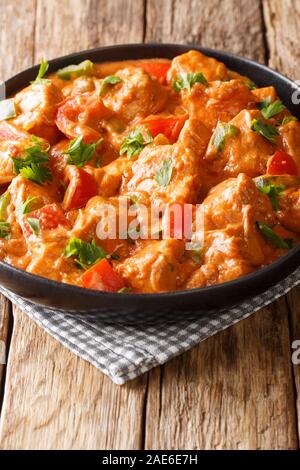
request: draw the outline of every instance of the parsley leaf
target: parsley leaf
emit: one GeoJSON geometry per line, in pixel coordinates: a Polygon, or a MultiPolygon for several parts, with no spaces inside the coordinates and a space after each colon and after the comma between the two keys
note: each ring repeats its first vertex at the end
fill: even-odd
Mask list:
{"type": "Polygon", "coordinates": [[[94,240],[90,243],[82,241],[81,239],[75,238],[71,238],[68,244],[65,249],[64,254],[65,258],[76,257],[75,261],[78,265],[84,269],[87,269],[96,263],[100,260],[106,257],[106,253],[103,248],[97,245],[94,240]]]}
{"type": "Polygon", "coordinates": [[[27,214],[33,210],[31,207],[31,204],[35,201],[39,199],[37,196],[28,196],[26,200],[19,205],[17,206],[16,210],[18,218],[19,218],[23,217],[21,216],[27,214]]]}
{"type": "Polygon", "coordinates": [[[0,101],[0,121],[5,120],[11,119],[17,115],[16,110],[16,106],[14,100],[15,99],[8,99],[0,101]]]}
{"type": "Polygon", "coordinates": [[[201,72],[196,72],[198,73],[181,73],[176,76],[173,82],[173,88],[176,93],[183,89],[187,89],[190,92],[193,85],[197,83],[201,83],[207,85],[208,83],[207,79],[205,77],[201,72]]]}
{"type": "Polygon", "coordinates": [[[38,74],[35,80],[30,82],[32,83],[30,84],[46,84],[51,83],[51,80],[45,79],[43,78],[45,75],[49,67],[49,62],[43,59],[42,58],[39,69],[38,74]]]}
{"type": "Polygon", "coordinates": [[[132,158],[138,154],[142,151],[144,147],[151,143],[153,139],[149,130],[146,130],[140,127],[138,127],[130,132],[123,142],[120,149],[120,156],[126,153],[128,158],[132,158]]]}
{"type": "Polygon", "coordinates": [[[244,85],[246,85],[250,91],[251,90],[257,89],[257,86],[253,83],[249,81],[244,81],[244,85]]]}
{"type": "Polygon", "coordinates": [[[39,219],[35,218],[32,218],[28,217],[27,219],[26,217],[26,221],[30,226],[34,234],[37,236],[39,235],[40,225],[39,219]]]}
{"type": "Polygon", "coordinates": [[[261,192],[269,197],[272,205],[272,210],[277,211],[279,207],[278,202],[278,197],[280,197],[285,189],[286,189],[285,185],[276,185],[262,179],[258,179],[255,183],[260,192],[261,192]]]}
{"type": "Polygon", "coordinates": [[[284,116],[284,117],[280,123],[279,121],[279,125],[285,125],[289,123],[290,122],[294,121],[298,121],[298,120],[295,116],[287,115],[289,116],[284,116]]]}
{"type": "Polygon", "coordinates": [[[119,293],[127,293],[131,292],[131,288],[129,287],[124,287],[120,289],[116,292],[119,293]]]}
{"type": "Polygon", "coordinates": [[[114,85],[122,82],[123,81],[120,77],[113,75],[109,75],[111,76],[107,76],[103,81],[100,87],[99,94],[99,96],[101,96],[103,92],[107,85],[114,85]]]}
{"type": "Polygon", "coordinates": [[[47,180],[51,180],[51,173],[49,169],[40,165],[35,163],[32,163],[28,166],[22,167],[19,172],[22,176],[30,180],[39,184],[41,184],[47,180]]]}
{"type": "Polygon", "coordinates": [[[51,171],[46,167],[44,165],[49,162],[49,158],[48,154],[44,151],[42,145],[42,141],[38,141],[37,139],[33,139],[35,145],[26,149],[25,150],[21,158],[12,158],[14,169],[15,174],[20,174],[30,180],[39,184],[42,184],[43,182],[52,178],[51,171]]]}
{"type": "Polygon", "coordinates": [[[273,144],[277,143],[276,142],[276,136],[280,134],[279,133],[277,129],[273,126],[264,123],[257,119],[253,119],[252,122],[251,129],[255,132],[260,134],[268,140],[273,144]]]}
{"type": "Polygon", "coordinates": [[[263,236],[263,237],[269,241],[274,245],[279,248],[286,249],[291,249],[293,246],[293,240],[291,239],[283,239],[268,225],[263,222],[257,221],[256,224],[257,227],[263,236]]]}
{"type": "Polygon", "coordinates": [[[58,70],[57,73],[58,77],[64,80],[70,80],[74,74],[77,77],[84,75],[91,75],[93,71],[94,65],[90,60],[86,60],[76,65],[70,65],[58,70]]]}
{"type": "Polygon", "coordinates": [[[11,227],[9,223],[7,222],[2,222],[4,221],[0,222],[0,238],[6,239],[6,240],[10,239],[11,235],[11,227]]]}
{"type": "Polygon", "coordinates": [[[212,137],[211,141],[210,146],[215,148],[219,154],[224,148],[226,142],[226,138],[236,136],[238,133],[238,128],[232,124],[228,123],[221,122],[219,121],[212,137]]]}
{"type": "Polygon", "coordinates": [[[282,100],[276,100],[272,102],[270,102],[271,98],[269,97],[259,103],[259,108],[261,112],[265,119],[269,119],[273,117],[285,109],[285,107],[281,101],[282,100]]]}
{"type": "Polygon", "coordinates": [[[96,142],[92,144],[88,144],[84,143],[82,135],[71,141],[69,147],[62,153],[68,155],[67,163],[80,167],[84,166],[86,162],[92,159],[96,150],[97,145],[103,141],[103,137],[96,142]]]}
{"type": "Polygon", "coordinates": [[[173,170],[173,164],[171,160],[167,158],[166,157],[162,165],[156,172],[154,178],[157,183],[163,187],[166,187],[169,183],[171,179],[173,170]]]}
{"type": "Polygon", "coordinates": [[[7,191],[1,195],[0,198],[0,221],[2,221],[5,219],[6,215],[6,210],[9,202],[10,196],[9,198],[9,194],[7,191]]]}

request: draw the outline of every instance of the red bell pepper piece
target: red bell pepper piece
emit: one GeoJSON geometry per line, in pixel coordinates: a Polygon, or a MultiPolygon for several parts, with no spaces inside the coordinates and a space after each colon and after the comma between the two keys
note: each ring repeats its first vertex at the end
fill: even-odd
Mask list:
{"type": "Polygon", "coordinates": [[[109,292],[116,292],[125,287],[124,281],[122,279],[114,270],[110,263],[105,259],[104,258],[85,272],[82,276],[82,281],[85,288],[104,291],[109,292]]]}
{"type": "Polygon", "coordinates": [[[164,118],[147,118],[143,120],[141,124],[145,125],[150,132],[154,139],[158,134],[164,134],[168,139],[171,143],[175,143],[177,140],[181,130],[188,116],[186,115],[180,115],[178,116],[172,116],[164,118]]]}
{"type": "Polygon", "coordinates": [[[298,170],[295,162],[293,158],[288,154],[282,151],[277,151],[269,160],[267,166],[267,174],[274,175],[280,175],[284,174],[293,175],[298,175],[298,170]]]}
{"type": "Polygon", "coordinates": [[[35,210],[23,216],[22,225],[22,229],[25,237],[29,237],[33,234],[33,230],[29,223],[27,222],[26,218],[37,219],[39,222],[39,228],[43,230],[49,230],[57,228],[60,225],[67,227],[68,226],[68,222],[61,207],[57,203],[53,203],[44,206],[40,209],[35,210]]]}
{"type": "Polygon", "coordinates": [[[68,165],[66,169],[66,175],[69,180],[69,184],[65,194],[64,199],[62,205],[65,210],[77,209],[81,207],[85,206],[89,199],[97,195],[98,193],[98,188],[97,183],[94,177],[84,170],[75,166],[68,165]]]}
{"type": "Polygon", "coordinates": [[[166,84],[166,81],[167,73],[170,68],[171,64],[167,62],[150,62],[146,63],[142,62],[137,64],[138,66],[151,75],[159,80],[162,84],[166,84]]]}

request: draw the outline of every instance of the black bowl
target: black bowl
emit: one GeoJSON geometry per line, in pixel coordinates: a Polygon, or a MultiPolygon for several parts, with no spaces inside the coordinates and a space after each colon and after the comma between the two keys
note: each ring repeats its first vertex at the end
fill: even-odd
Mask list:
{"type": "MultiPolygon", "coordinates": [[[[196,317],[209,310],[214,309],[222,310],[246,300],[261,293],[282,280],[299,266],[300,256],[300,246],[297,246],[287,254],[271,264],[239,279],[214,286],[198,289],[159,294],[115,294],[89,290],[53,281],[25,272],[0,261],[0,282],[4,287],[36,304],[75,313],[83,313],[94,312],[105,320],[109,319],[120,322],[134,321],[135,317],[139,321],[147,321],[147,319],[176,318],[196,317]]],[[[291,100],[292,94],[299,89],[292,81],[273,70],[247,59],[224,52],[193,46],[165,44],[137,44],[106,47],[76,53],[50,61],[49,73],[67,65],[89,59],[94,62],[113,61],[131,59],[161,57],[170,59],[191,49],[196,49],[225,63],[229,68],[249,77],[259,86],[274,85],[280,98],[293,114],[300,118],[299,109],[291,100]]],[[[34,66],[9,79],[6,83],[6,90],[8,96],[26,86],[37,74],[38,66],[34,66]]]]}

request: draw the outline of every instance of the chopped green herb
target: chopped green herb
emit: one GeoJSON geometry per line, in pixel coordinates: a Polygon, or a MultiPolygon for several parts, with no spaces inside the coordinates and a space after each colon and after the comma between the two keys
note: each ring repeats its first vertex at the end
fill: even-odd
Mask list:
{"type": "Polygon", "coordinates": [[[10,197],[9,198],[9,194],[7,191],[1,195],[0,198],[0,221],[1,221],[5,220],[7,207],[9,203],[10,197]]]}
{"type": "Polygon", "coordinates": [[[21,218],[23,214],[24,215],[32,211],[33,210],[31,207],[32,203],[37,200],[40,199],[36,196],[28,196],[27,199],[18,206],[17,206],[16,210],[18,218],[21,218]]]}
{"type": "Polygon", "coordinates": [[[12,158],[15,173],[20,174],[28,179],[42,185],[43,182],[52,178],[51,171],[44,165],[49,162],[49,158],[48,154],[44,151],[41,142],[34,141],[35,145],[26,149],[23,153],[22,158],[12,158]]]}
{"type": "Polygon", "coordinates": [[[32,135],[31,138],[32,143],[39,148],[45,153],[49,151],[51,147],[51,145],[45,140],[41,138],[34,135],[32,135]]]}
{"type": "Polygon", "coordinates": [[[100,168],[101,166],[101,158],[99,157],[97,157],[95,164],[96,168],[100,168]]]}
{"type": "Polygon", "coordinates": [[[120,289],[116,292],[119,293],[127,293],[131,292],[131,288],[129,287],[124,287],[120,289]]]}
{"type": "Polygon", "coordinates": [[[267,97],[257,104],[257,108],[260,110],[261,110],[268,107],[271,102],[271,96],[267,96],[267,97]]]}
{"type": "Polygon", "coordinates": [[[16,110],[16,106],[14,100],[15,99],[8,99],[0,101],[0,121],[5,120],[11,119],[17,115],[16,110]]]}
{"type": "Polygon", "coordinates": [[[92,144],[88,144],[84,143],[82,136],[75,138],[73,139],[68,147],[68,148],[62,153],[68,155],[67,163],[80,167],[84,166],[87,162],[93,158],[95,152],[97,147],[103,140],[103,137],[96,142],[92,144]]]}
{"type": "Polygon", "coordinates": [[[257,86],[253,83],[249,81],[244,81],[244,84],[250,89],[248,90],[252,90],[257,89],[257,86]]]}
{"type": "Polygon", "coordinates": [[[266,181],[263,180],[265,179],[260,179],[255,182],[257,187],[261,192],[269,197],[274,211],[277,211],[279,207],[278,202],[278,197],[280,197],[285,189],[286,189],[285,185],[276,185],[266,181]]]}
{"type": "Polygon", "coordinates": [[[256,221],[256,225],[257,227],[263,236],[263,237],[269,241],[274,245],[279,248],[286,249],[291,249],[293,246],[293,240],[291,239],[283,239],[268,225],[263,222],[256,221]]]}
{"type": "Polygon", "coordinates": [[[116,253],[112,253],[110,257],[111,257],[112,260],[119,260],[120,258],[120,256],[116,253]]]}
{"type": "Polygon", "coordinates": [[[103,92],[108,85],[114,85],[122,82],[123,81],[120,77],[113,75],[109,75],[111,76],[107,76],[103,81],[100,87],[99,94],[99,96],[101,96],[103,92]]]}
{"type": "Polygon", "coordinates": [[[226,141],[227,138],[236,136],[238,133],[238,128],[232,124],[228,123],[221,122],[219,121],[212,137],[211,141],[210,146],[215,148],[219,154],[224,148],[226,141]]]}
{"type": "Polygon", "coordinates": [[[49,169],[40,165],[35,163],[31,163],[30,166],[27,166],[20,169],[19,173],[24,177],[30,180],[39,184],[41,184],[47,180],[51,180],[51,173],[49,169]]]}
{"type": "Polygon", "coordinates": [[[193,85],[197,83],[199,83],[207,85],[208,83],[207,79],[205,77],[201,72],[196,72],[198,73],[181,73],[176,76],[173,82],[173,88],[176,93],[177,93],[181,91],[179,90],[186,89],[190,92],[193,85]]]}
{"type": "Polygon", "coordinates": [[[265,119],[269,119],[273,117],[285,109],[285,107],[281,101],[282,100],[278,100],[271,102],[266,99],[259,104],[261,112],[265,119]]]}
{"type": "Polygon", "coordinates": [[[153,139],[150,132],[140,127],[138,127],[130,132],[123,142],[120,151],[120,155],[127,154],[127,158],[131,158],[137,155],[142,151],[144,147],[151,143],[153,139]]]}
{"type": "Polygon", "coordinates": [[[156,171],[155,176],[154,178],[157,183],[163,187],[166,187],[169,183],[172,177],[173,168],[173,164],[171,160],[167,158],[166,157],[161,167],[156,171]]]}
{"type": "Polygon", "coordinates": [[[49,62],[43,59],[40,64],[38,75],[34,81],[31,81],[32,84],[46,84],[51,83],[51,80],[42,78],[45,76],[45,75],[49,67],[49,62]]]}
{"type": "Polygon", "coordinates": [[[264,123],[257,119],[253,119],[252,122],[251,129],[255,132],[260,134],[273,144],[277,143],[276,142],[276,136],[280,134],[279,133],[277,129],[273,126],[264,123]]]}
{"type": "Polygon", "coordinates": [[[200,264],[201,264],[203,260],[204,250],[205,249],[201,248],[193,251],[192,255],[192,259],[195,263],[200,264]]]}
{"type": "Polygon", "coordinates": [[[289,123],[290,122],[294,121],[298,121],[298,120],[295,116],[287,115],[289,116],[284,116],[284,117],[280,123],[279,121],[279,125],[285,125],[289,123]]]}
{"type": "Polygon", "coordinates": [[[31,218],[30,217],[26,218],[27,223],[28,223],[33,231],[33,232],[37,237],[39,234],[40,226],[39,219],[35,218],[31,218]]]}
{"type": "Polygon", "coordinates": [[[10,239],[11,235],[11,227],[9,223],[1,221],[0,224],[0,238],[6,239],[10,239]]]}
{"type": "Polygon", "coordinates": [[[94,64],[90,60],[86,60],[77,65],[70,65],[63,68],[57,71],[57,73],[58,77],[64,80],[69,80],[74,76],[78,77],[84,75],[91,75],[93,71],[94,64]]]}
{"type": "Polygon", "coordinates": [[[0,238],[2,238],[8,240],[11,236],[11,227],[9,223],[1,221],[0,224],[0,238]]]}
{"type": "Polygon", "coordinates": [[[90,243],[82,241],[81,239],[75,238],[71,238],[68,244],[65,249],[64,254],[66,258],[75,257],[75,261],[78,265],[84,269],[87,269],[96,263],[100,260],[106,257],[106,253],[103,248],[97,245],[94,240],[90,243]]]}

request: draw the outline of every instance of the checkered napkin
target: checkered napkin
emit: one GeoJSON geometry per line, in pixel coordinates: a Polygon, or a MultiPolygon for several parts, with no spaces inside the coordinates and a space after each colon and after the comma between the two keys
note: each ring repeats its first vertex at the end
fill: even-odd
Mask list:
{"type": "Polygon", "coordinates": [[[43,327],[46,331],[74,353],[92,364],[110,377],[117,384],[123,384],[135,378],[156,366],[164,363],[176,356],[188,350],[205,339],[249,316],[261,308],[269,304],[286,293],[293,287],[300,283],[300,267],[282,282],[262,294],[240,305],[222,312],[210,311],[209,314],[199,316],[197,320],[185,320],[161,323],[129,325],[113,324],[97,319],[97,314],[74,315],[41,307],[27,301],[0,287],[0,291],[39,325],[43,327]]]}

